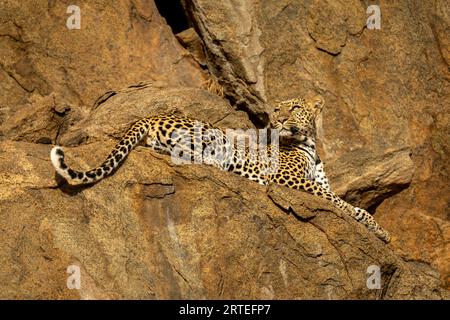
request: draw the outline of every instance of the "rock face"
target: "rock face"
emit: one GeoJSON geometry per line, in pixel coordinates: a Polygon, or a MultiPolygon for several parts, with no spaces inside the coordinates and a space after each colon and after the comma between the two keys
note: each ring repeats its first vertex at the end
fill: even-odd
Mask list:
{"type": "MultiPolygon", "coordinates": [[[[395,251],[409,260],[428,263],[439,269],[443,273],[442,285],[450,288],[450,225],[449,221],[450,195],[449,181],[450,97],[448,68],[450,57],[448,35],[450,11],[447,1],[436,1],[432,4],[419,1],[380,1],[381,29],[367,29],[366,24],[368,3],[359,1],[240,1],[238,6],[234,1],[224,0],[217,4],[207,0],[186,0],[193,22],[204,40],[212,68],[218,78],[225,79],[225,88],[232,91],[229,95],[243,104],[252,104],[252,100],[235,88],[229,89],[228,82],[246,87],[255,96],[270,102],[315,93],[321,93],[327,101],[318,130],[321,143],[321,154],[333,189],[347,200],[371,211],[384,226],[393,233],[395,251]]],[[[259,112],[248,107],[250,115],[259,112]]]]}
{"type": "MultiPolygon", "coordinates": [[[[307,194],[277,186],[265,187],[238,176],[205,166],[195,165],[175,166],[169,157],[141,147],[136,149],[114,175],[91,187],[75,189],[58,186],[48,156],[51,146],[24,142],[2,141],[1,146],[2,154],[15,156],[1,158],[1,196],[3,229],[1,283],[2,297],[29,298],[128,298],[186,299],[223,298],[280,299],[411,298],[434,299],[445,298],[445,292],[439,288],[439,274],[428,267],[420,267],[404,261],[367,230],[323,200],[307,194]],[[68,290],[66,286],[67,266],[76,265],[81,269],[81,290],[68,290]],[[367,289],[367,268],[373,264],[381,269],[382,290],[367,289]]],[[[248,121],[218,97],[197,89],[170,89],[159,94],[172,98],[162,102],[166,109],[180,105],[179,97],[187,97],[180,112],[200,118],[209,114],[212,106],[220,107],[213,118],[218,126],[230,127],[229,121],[244,123],[248,121]]],[[[139,107],[132,105],[135,98],[146,106],[146,110],[156,114],[161,106],[153,87],[120,93],[93,112],[83,125],[87,134],[94,125],[101,126],[106,113],[112,123],[128,122],[123,115],[139,115],[139,107]]],[[[107,137],[122,133],[122,126],[106,126],[96,135],[89,135],[89,143],[66,150],[68,162],[81,169],[93,167],[101,162],[115,142],[107,137]]],[[[68,141],[75,141],[80,131],[77,125],[67,132],[68,141]]]]}
{"type": "Polygon", "coordinates": [[[79,6],[80,14],[80,29],[67,29],[66,22],[72,15],[67,13],[69,5],[59,1],[53,1],[37,6],[30,2],[10,0],[2,2],[0,25],[0,94],[0,136],[10,139],[33,142],[43,138],[50,138],[53,142],[64,130],[58,120],[61,115],[70,114],[70,122],[80,121],[96,105],[97,99],[107,91],[117,89],[146,80],[158,81],[170,86],[179,85],[183,86],[200,87],[205,78],[202,71],[186,50],[182,48],[173,35],[170,28],[159,14],[153,1],[134,1],[124,0],[116,1],[113,8],[108,1],[93,1],[79,6]]]}
{"type": "Polygon", "coordinates": [[[0,193],[0,298],[47,298],[253,299],[448,299],[449,269],[448,164],[448,41],[445,35],[450,15],[444,1],[436,1],[434,5],[410,1],[380,4],[382,15],[381,31],[365,29],[366,9],[359,1],[311,1],[306,4],[284,1],[226,1],[187,0],[183,3],[192,27],[175,37],[152,1],[117,1],[114,7],[98,0],[81,7],[81,29],[67,30],[67,6],[55,1],[39,8],[12,0],[4,2],[0,16],[0,193]],[[81,170],[97,166],[129,126],[140,117],[166,112],[188,115],[224,128],[253,128],[266,124],[273,101],[320,92],[328,101],[318,127],[322,154],[333,189],[350,202],[368,209],[393,236],[392,244],[385,245],[360,225],[320,198],[276,186],[267,187],[204,165],[175,166],[169,157],[138,146],[114,175],[92,186],[75,189],[60,185],[49,160],[50,144],[64,145],[68,163],[81,170]],[[80,270],[81,287],[77,290],[68,288],[68,270],[80,270]],[[368,289],[371,268],[380,268],[381,289],[368,289]],[[211,78],[220,91],[226,99],[200,88],[211,78]]]}

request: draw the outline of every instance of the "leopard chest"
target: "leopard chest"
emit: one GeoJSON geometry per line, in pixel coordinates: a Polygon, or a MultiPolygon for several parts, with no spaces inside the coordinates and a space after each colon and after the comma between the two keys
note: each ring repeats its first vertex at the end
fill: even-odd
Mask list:
{"type": "Polygon", "coordinates": [[[313,180],[315,176],[315,153],[313,150],[309,150],[309,148],[301,148],[297,147],[295,148],[282,148],[280,154],[279,173],[284,176],[288,176],[313,180]]]}

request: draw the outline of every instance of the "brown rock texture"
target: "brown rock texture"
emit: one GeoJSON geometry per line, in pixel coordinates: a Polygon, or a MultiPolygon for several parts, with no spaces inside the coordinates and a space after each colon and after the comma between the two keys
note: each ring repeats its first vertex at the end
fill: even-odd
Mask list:
{"type": "Polygon", "coordinates": [[[107,91],[120,88],[146,80],[159,81],[170,86],[178,85],[200,87],[205,79],[198,65],[174,37],[170,28],[159,14],[153,1],[139,0],[135,1],[123,0],[115,1],[113,6],[110,1],[93,1],[80,4],[80,29],[67,29],[66,22],[71,16],[66,9],[73,3],[69,1],[51,1],[45,2],[8,0],[2,2],[0,21],[0,110],[0,136],[10,139],[33,142],[41,138],[50,138],[53,142],[60,133],[59,116],[70,112],[70,122],[81,120],[96,104],[97,98],[107,91]]]}
{"type": "MultiPolygon", "coordinates": [[[[450,136],[449,105],[449,40],[450,8],[447,1],[376,1],[369,4],[379,6],[381,13],[381,29],[368,29],[366,25],[368,1],[262,1],[254,0],[240,1],[238,6],[234,1],[225,0],[217,4],[207,0],[185,0],[195,25],[204,40],[215,76],[233,83],[244,84],[253,95],[270,102],[316,93],[322,94],[327,101],[318,129],[321,142],[321,154],[333,189],[350,202],[368,209],[393,234],[395,251],[409,260],[431,264],[443,273],[442,285],[450,288],[450,227],[449,146],[450,136]]],[[[252,104],[252,99],[240,93],[241,103],[252,104]]],[[[228,95],[235,96],[241,91],[235,90],[228,95]]],[[[250,114],[259,112],[248,107],[250,114]]],[[[270,111],[270,105],[265,106],[266,111],[270,111]]]]}
{"type": "MultiPolygon", "coordinates": [[[[431,299],[446,298],[446,292],[439,288],[439,274],[428,267],[404,261],[361,225],[344,215],[325,201],[304,193],[277,186],[265,187],[238,176],[200,165],[175,166],[169,157],[139,146],[115,174],[92,187],[73,188],[59,187],[48,157],[51,146],[5,140],[1,144],[2,155],[16,155],[12,157],[1,157],[1,216],[3,224],[1,248],[3,258],[0,278],[2,298],[163,299],[323,299],[402,299],[406,298],[431,299]],[[81,270],[81,289],[69,290],[66,286],[66,267],[77,264],[81,270]],[[372,265],[380,266],[382,274],[382,290],[367,289],[367,268],[372,265]]],[[[121,92],[100,106],[82,124],[88,134],[93,125],[101,126],[107,114],[109,121],[131,123],[140,110],[132,101],[138,101],[146,105],[146,110],[155,113],[177,107],[181,113],[201,118],[210,114],[212,106],[220,107],[212,119],[219,126],[230,127],[230,122],[251,125],[242,113],[237,113],[219,97],[198,89],[167,89],[160,92],[167,99],[157,99],[155,88],[147,87],[121,92]],[[180,102],[180,97],[186,97],[184,104],[180,102]]],[[[104,126],[84,144],[67,150],[68,161],[78,160],[76,166],[85,169],[100,163],[114,143],[110,136],[120,135],[122,128],[104,126]]],[[[81,131],[77,125],[66,134],[68,141],[75,141],[81,131]]]]}
{"type": "Polygon", "coordinates": [[[234,1],[182,0],[191,27],[175,36],[152,0],[91,1],[81,3],[81,29],[66,29],[68,1],[51,1],[41,4],[9,0],[2,2],[0,21],[0,298],[26,299],[449,299],[449,173],[448,28],[450,13],[445,1],[378,1],[383,16],[380,31],[365,28],[367,3],[360,1],[234,1]],[[274,101],[312,94],[323,94],[327,103],[318,127],[321,155],[333,189],[353,204],[369,209],[394,238],[388,246],[327,202],[307,194],[275,186],[266,187],[211,167],[196,165],[175,166],[169,157],[138,146],[113,175],[94,185],[73,189],[61,184],[49,160],[50,144],[64,145],[68,163],[78,170],[97,166],[132,123],[141,117],[166,112],[185,114],[224,128],[252,128],[265,126],[274,101]],[[82,284],[79,290],[67,288],[68,266],[79,266],[82,284]],[[368,268],[375,265],[381,270],[381,289],[367,288],[368,268]],[[221,86],[224,98],[202,89],[211,78],[221,86]]]}

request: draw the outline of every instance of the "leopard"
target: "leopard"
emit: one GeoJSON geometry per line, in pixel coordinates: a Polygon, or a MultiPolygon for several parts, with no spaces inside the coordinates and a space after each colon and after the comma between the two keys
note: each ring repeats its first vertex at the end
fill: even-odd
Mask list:
{"type": "Polygon", "coordinates": [[[225,130],[190,117],[174,114],[161,114],[142,118],[135,122],[115,146],[101,165],[86,171],[77,171],[66,164],[64,150],[59,146],[54,146],[50,153],[51,161],[58,175],[63,177],[70,186],[94,184],[113,173],[138,144],[160,153],[171,154],[174,160],[184,160],[178,163],[199,163],[213,166],[222,170],[234,173],[263,185],[277,184],[292,189],[303,191],[324,199],[363,225],[385,243],[390,243],[390,234],[378,224],[370,213],[363,209],[349,204],[332,191],[323,164],[316,149],[317,129],[317,120],[322,111],[325,101],[321,94],[308,98],[302,97],[278,102],[270,114],[268,127],[271,131],[271,141],[256,144],[260,152],[255,152],[256,148],[234,143],[234,137],[225,130]]]}

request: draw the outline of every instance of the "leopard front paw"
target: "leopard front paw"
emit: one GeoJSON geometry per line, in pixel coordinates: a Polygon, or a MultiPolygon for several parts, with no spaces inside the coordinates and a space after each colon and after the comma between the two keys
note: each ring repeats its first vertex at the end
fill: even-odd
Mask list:
{"type": "Polygon", "coordinates": [[[369,213],[365,210],[358,207],[354,208],[355,215],[355,219],[359,222],[363,223],[370,231],[374,232],[376,236],[386,243],[389,243],[391,239],[389,233],[381,227],[378,224],[374,219],[370,213],[369,213]]]}

